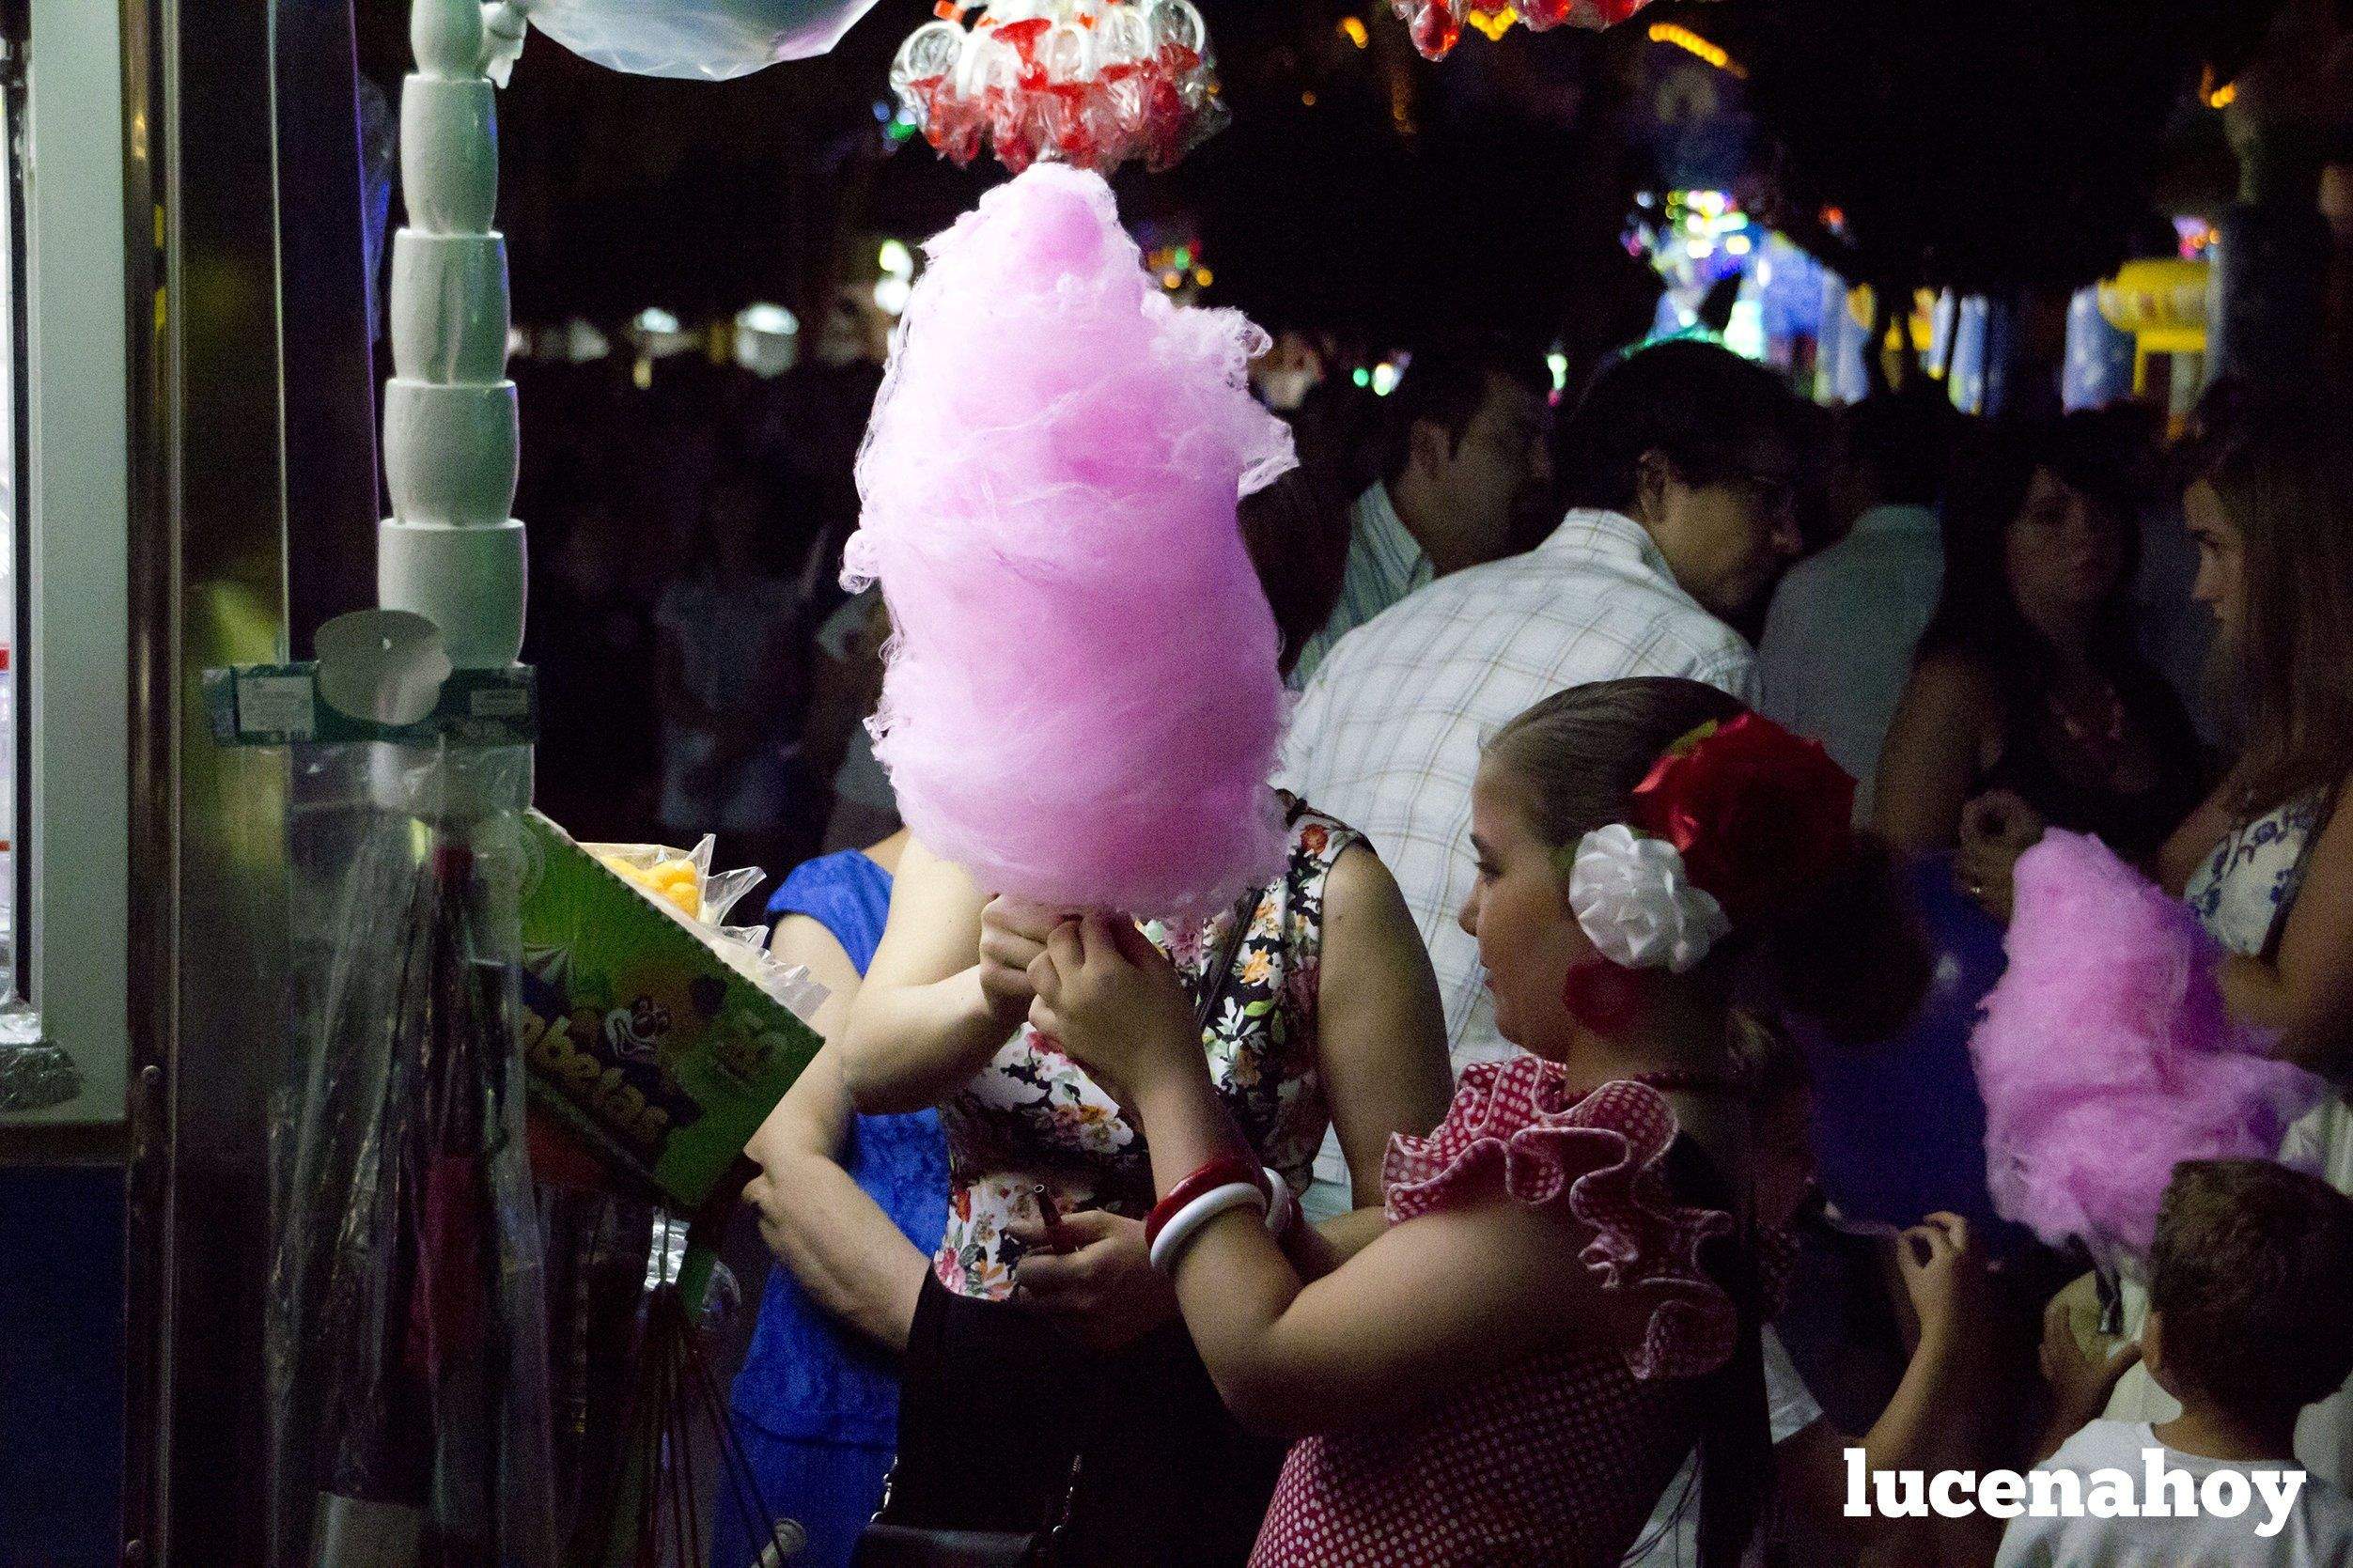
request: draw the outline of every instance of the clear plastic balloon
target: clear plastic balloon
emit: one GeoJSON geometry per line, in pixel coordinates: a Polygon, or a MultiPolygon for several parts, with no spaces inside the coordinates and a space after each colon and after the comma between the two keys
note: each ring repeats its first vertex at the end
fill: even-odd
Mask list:
{"type": "Polygon", "coordinates": [[[538,29],[577,54],[611,69],[641,75],[723,80],[748,74],[778,62],[826,54],[874,4],[876,0],[522,0],[521,11],[538,29]]]}
{"type": "Polygon", "coordinates": [[[1169,167],[1225,123],[1205,26],[1191,0],[997,0],[981,7],[942,6],[941,18],[916,29],[904,42],[891,70],[890,84],[902,107],[937,150],[960,166],[988,149],[1016,174],[1043,157],[1102,173],[1139,158],[1154,170],[1169,167]]]}
{"type": "Polygon", "coordinates": [[[1514,19],[1536,32],[1566,24],[1597,30],[1623,22],[1644,8],[1649,0],[1498,0],[1483,5],[1472,0],[1391,0],[1393,9],[1408,25],[1413,44],[1426,58],[1439,59],[1448,54],[1458,40],[1466,23],[1477,21],[1494,37],[1514,19]]]}

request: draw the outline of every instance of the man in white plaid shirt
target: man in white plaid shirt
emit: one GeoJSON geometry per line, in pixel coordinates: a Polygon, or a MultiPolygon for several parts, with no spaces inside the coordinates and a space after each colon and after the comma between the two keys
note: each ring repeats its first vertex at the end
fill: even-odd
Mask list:
{"type": "Polygon", "coordinates": [[[1807,411],[1772,373],[1702,341],[1671,341],[1630,356],[1598,377],[1563,436],[1564,489],[1576,508],[1536,550],[1442,578],[1340,640],[1301,699],[1286,750],[1285,783],[1312,804],[1366,833],[1394,874],[1419,923],[1439,978],[1456,1069],[1514,1051],[1497,1033],[1473,940],[1457,923],[1474,875],[1467,842],[1471,787],[1486,737],[1542,697],[1577,684],[1638,675],[1689,676],[1752,699],[1755,660],[1749,644],[1726,623],[1757,608],[1799,547],[1793,507],[1807,411]]]}

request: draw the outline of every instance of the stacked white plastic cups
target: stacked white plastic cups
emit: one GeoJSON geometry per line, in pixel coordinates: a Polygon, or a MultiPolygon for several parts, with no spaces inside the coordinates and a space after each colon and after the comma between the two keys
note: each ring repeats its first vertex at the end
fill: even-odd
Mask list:
{"type": "Polygon", "coordinates": [[[525,615],[524,525],[510,517],[517,484],[519,430],[516,385],[506,377],[509,304],[505,241],[493,227],[497,190],[494,85],[484,75],[485,41],[479,0],[413,0],[411,35],[418,70],[407,78],[401,102],[401,172],[409,223],[394,238],[389,318],[395,368],[384,409],[384,460],[393,513],[379,531],[379,600],[383,608],[422,613],[439,626],[455,667],[505,669],[521,657],[525,615]]]}

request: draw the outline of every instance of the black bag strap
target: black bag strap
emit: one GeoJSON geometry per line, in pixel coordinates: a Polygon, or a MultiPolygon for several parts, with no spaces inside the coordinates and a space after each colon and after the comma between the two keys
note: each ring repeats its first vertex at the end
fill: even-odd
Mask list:
{"type": "Polygon", "coordinates": [[[1232,925],[1222,942],[1216,962],[1203,973],[1200,991],[1196,999],[1195,1034],[1204,1033],[1208,1027],[1218,999],[1245,942],[1264,890],[1254,889],[1244,893],[1234,908],[1232,925]]]}

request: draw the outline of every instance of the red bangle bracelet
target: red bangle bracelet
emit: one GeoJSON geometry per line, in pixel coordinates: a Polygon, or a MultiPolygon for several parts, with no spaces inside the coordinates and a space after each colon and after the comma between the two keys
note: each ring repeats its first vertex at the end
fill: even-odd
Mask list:
{"type": "Polygon", "coordinates": [[[1166,1223],[1195,1199],[1215,1188],[1237,1183],[1247,1183],[1266,1191],[1267,1178],[1264,1168],[1247,1157],[1230,1154],[1214,1157],[1174,1186],[1153,1207],[1145,1219],[1144,1238],[1147,1250],[1166,1223]]]}

